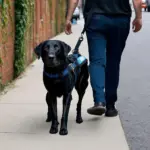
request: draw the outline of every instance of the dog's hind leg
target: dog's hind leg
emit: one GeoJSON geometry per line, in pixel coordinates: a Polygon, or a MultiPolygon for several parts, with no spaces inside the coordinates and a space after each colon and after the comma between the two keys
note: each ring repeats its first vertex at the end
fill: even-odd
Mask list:
{"type": "Polygon", "coordinates": [[[48,122],[52,121],[52,114],[50,106],[50,100],[49,93],[47,93],[46,96],[46,100],[48,108],[47,117],[46,122],[48,122]]]}
{"type": "Polygon", "coordinates": [[[52,122],[50,132],[52,134],[56,134],[58,131],[58,127],[59,123],[58,123],[57,108],[57,98],[55,96],[51,95],[48,93],[48,97],[49,99],[48,104],[50,110],[51,110],[50,114],[51,112],[51,116],[52,122]]]}
{"type": "Polygon", "coordinates": [[[82,109],[81,110],[82,102],[87,86],[88,86],[88,75],[87,77],[85,76],[81,76],[80,79],[77,84],[76,87],[77,92],[79,96],[79,99],[77,104],[77,108],[76,111],[77,109],[76,123],[80,124],[80,123],[84,122],[83,121],[81,113],[82,109]]]}
{"type": "Polygon", "coordinates": [[[69,111],[72,98],[72,95],[70,94],[66,94],[68,95],[64,95],[63,100],[63,112],[61,122],[61,126],[59,134],[62,135],[67,135],[68,133],[67,127],[68,119],[68,115],[69,111]]]}
{"type": "Polygon", "coordinates": [[[79,94],[79,100],[78,101],[76,111],[77,109],[76,123],[80,124],[80,123],[84,122],[83,121],[81,113],[82,100],[85,93],[85,91],[81,91],[77,94],[79,94]]]}

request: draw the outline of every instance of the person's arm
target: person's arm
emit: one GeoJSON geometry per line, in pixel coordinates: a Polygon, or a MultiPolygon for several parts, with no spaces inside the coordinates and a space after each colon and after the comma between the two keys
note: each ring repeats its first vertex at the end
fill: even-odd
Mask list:
{"type": "Polygon", "coordinates": [[[133,2],[135,13],[135,19],[134,19],[132,24],[133,26],[132,25],[133,32],[137,32],[141,30],[142,26],[142,0],[133,0],[133,2]]]}
{"type": "Polygon", "coordinates": [[[68,9],[67,18],[65,18],[69,21],[70,21],[74,12],[76,7],[77,7],[79,0],[69,0],[69,5],[68,9]]]}
{"type": "Polygon", "coordinates": [[[142,0],[133,0],[133,4],[135,12],[135,18],[140,19],[142,18],[142,0]]]}
{"type": "Polygon", "coordinates": [[[77,7],[79,0],[67,0],[69,1],[69,5],[66,19],[65,32],[67,35],[71,34],[72,32],[72,28],[71,30],[72,27],[71,20],[76,7],[77,7]]]}

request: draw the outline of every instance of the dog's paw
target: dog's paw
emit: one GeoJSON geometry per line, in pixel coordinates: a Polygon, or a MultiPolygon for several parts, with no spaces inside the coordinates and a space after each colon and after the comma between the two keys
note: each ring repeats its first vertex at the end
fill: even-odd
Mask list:
{"type": "Polygon", "coordinates": [[[60,129],[60,130],[59,134],[62,135],[67,135],[68,134],[68,130],[64,128],[60,129]]]}
{"type": "Polygon", "coordinates": [[[58,127],[51,127],[50,132],[48,133],[54,134],[58,133],[58,127]]]}
{"type": "Polygon", "coordinates": [[[47,118],[46,121],[47,122],[51,122],[53,120],[51,118],[47,118]]]}
{"type": "Polygon", "coordinates": [[[77,117],[76,119],[76,123],[81,124],[83,121],[82,117],[77,117]]]}

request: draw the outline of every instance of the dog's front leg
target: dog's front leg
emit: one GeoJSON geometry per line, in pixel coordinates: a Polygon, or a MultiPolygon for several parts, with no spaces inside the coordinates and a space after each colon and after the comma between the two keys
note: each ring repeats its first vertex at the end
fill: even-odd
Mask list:
{"type": "Polygon", "coordinates": [[[48,108],[47,117],[46,122],[48,122],[52,121],[52,113],[50,105],[50,95],[47,91],[46,98],[46,100],[48,108]]]}
{"type": "Polygon", "coordinates": [[[62,135],[67,135],[68,133],[67,127],[68,119],[68,115],[69,111],[72,98],[71,94],[70,93],[66,95],[64,95],[63,100],[63,112],[61,122],[61,126],[59,134],[62,135]]]}
{"type": "Polygon", "coordinates": [[[55,96],[51,96],[50,94],[50,106],[49,104],[51,111],[52,115],[51,113],[52,117],[52,122],[50,132],[52,134],[56,134],[58,131],[58,124],[60,123],[58,123],[57,108],[57,98],[55,96]]]}

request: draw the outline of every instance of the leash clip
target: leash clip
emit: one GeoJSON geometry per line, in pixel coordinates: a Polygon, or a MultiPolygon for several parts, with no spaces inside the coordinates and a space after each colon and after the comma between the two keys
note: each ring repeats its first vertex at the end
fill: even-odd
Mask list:
{"type": "Polygon", "coordinates": [[[84,40],[83,35],[85,34],[81,33],[81,36],[79,37],[80,41],[83,41],[84,40]]]}
{"type": "Polygon", "coordinates": [[[81,33],[81,36],[80,36],[74,49],[75,50],[72,50],[73,55],[74,54],[78,54],[79,52],[79,46],[80,46],[82,41],[84,40],[83,35],[83,33],[81,33]]]}

